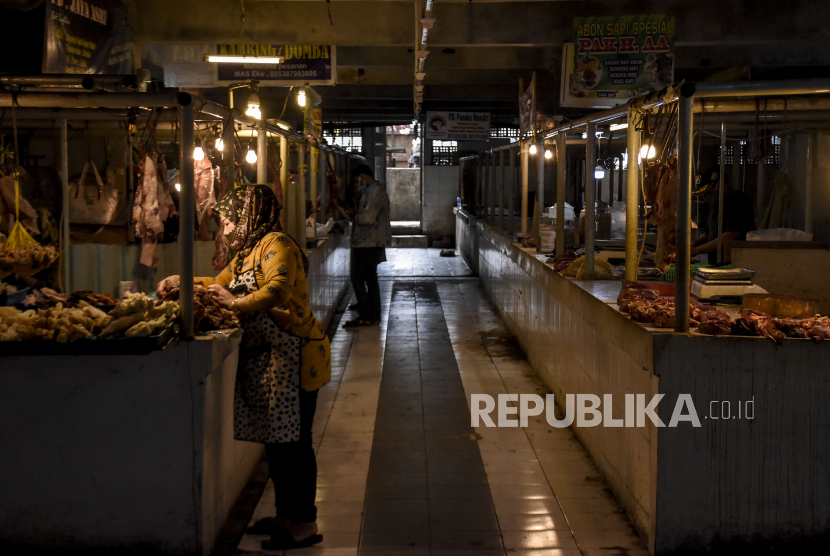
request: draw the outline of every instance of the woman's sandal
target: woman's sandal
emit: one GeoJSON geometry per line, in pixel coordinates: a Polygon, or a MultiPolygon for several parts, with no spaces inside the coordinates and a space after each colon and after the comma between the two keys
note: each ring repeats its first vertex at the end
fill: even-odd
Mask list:
{"type": "Polygon", "coordinates": [[[356,318],[351,320],[344,323],[343,328],[349,328],[363,326],[368,326],[372,324],[371,322],[367,322],[360,318],[356,318]]]}
{"type": "Polygon", "coordinates": [[[319,534],[315,534],[299,541],[295,540],[286,529],[281,529],[273,533],[270,539],[262,541],[261,545],[264,550],[285,550],[308,547],[315,545],[323,541],[323,536],[319,534]]]}

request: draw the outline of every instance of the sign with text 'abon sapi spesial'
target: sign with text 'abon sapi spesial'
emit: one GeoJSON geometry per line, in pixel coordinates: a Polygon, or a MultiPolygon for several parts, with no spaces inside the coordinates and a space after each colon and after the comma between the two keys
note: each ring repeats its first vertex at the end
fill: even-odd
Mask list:
{"type": "Polygon", "coordinates": [[[425,129],[427,139],[438,140],[488,140],[490,133],[490,113],[458,112],[428,112],[425,129]]]}

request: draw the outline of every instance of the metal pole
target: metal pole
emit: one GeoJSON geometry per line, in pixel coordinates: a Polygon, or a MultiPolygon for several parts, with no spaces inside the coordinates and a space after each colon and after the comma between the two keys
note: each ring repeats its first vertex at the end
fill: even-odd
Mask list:
{"type": "Polygon", "coordinates": [[[179,197],[180,206],[179,229],[178,239],[180,252],[180,292],[179,297],[182,325],[181,332],[184,339],[191,339],[194,335],[194,237],[195,215],[194,172],[193,152],[194,144],[194,115],[192,102],[188,102],[182,109],[180,157],[180,179],[181,189],[179,197]]]}
{"type": "Polygon", "coordinates": [[[557,168],[556,211],[555,254],[560,255],[565,252],[565,206],[566,188],[567,184],[566,179],[566,166],[567,156],[566,135],[563,133],[557,135],[556,140],[556,162],[557,168]]]}
{"type": "Polygon", "coordinates": [[[626,172],[626,215],[625,250],[625,280],[636,281],[638,274],[638,261],[637,236],[639,220],[640,174],[638,159],[640,148],[640,134],[636,129],[634,110],[628,110],[627,144],[627,157],[628,163],[626,172]]]}
{"type": "MultiPolygon", "coordinates": [[[[723,229],[724,199],[725,177],[726,137],[726,133],[725,124],[721,124],[720,166],[719,171],[718,196],[718,214],[717,231],[718,235],[717,240],[717,262],[723,262],[723,229]]],[[[737,157],[733,157],[733,164],[737,164],[737,157]]]]}
{"type": "Polygon", "coordinates": [[[814,179],[815,158],[817,143],[817,137],[815,133],[808,134],[807,151],[806,177],[805,190],[805,224],[804,231],[812,235],[814,227],[813,216],[813,204],[815,177],[814,179]]]}
{"type": "Polygon", "coordinates": [[[529,148],[527,140],[523,140],[520,145],[521,169],[521,207],[520,211],[521,225],[521,238],[528,237],[528,212],[529,190],[529,148]]]}
{"type": "Polygon", "coordinates": [[[490,159],[489,172],[488,201],[489,207],[488,211],[489,215],[489,220],[491,223],[495,223],[496,215],[495,217],[496,195],[496,156],[492,151],[489,155],[490,159]]]}
{"type": "Polygon", "coordinates": [[[508,149],[509,162],[510,182],[508,200],[508,230],[511,235],[511,240],[515,229],[514,223],[515,211],[516,178],[515,155],[516,154],[512,148],[508,149]]]}
{"type": "Polygon", "coordinates": [[[235,184],[235,162],[236,146],[234,134],[234,123],[232,119],[226,120],[222,131],[223,151],[223,161],[225,169],[227,193],[233,189],[235,184]]]}
{"type": "Polygon", "coordinates": [[[757,164],[757,200],[756,219],[763,217],[765,206],[764,199],[765,201],[765,167],[766,165],[765,158],[762,150],[762,155],[757,164]]]}
{"type": "Polygon", "coordinates": [[[262,184],[267,183],[267,132],[264,128],[264,125],[257,128],[257,183],[262,184]]]}
{"type": "Polygon", "coordinates": [[[282,220],[285,233],[291,235],[293,222],[291,193],[288,181],[288,172],[290,164],[289,143],[287,137],[280,137],[280,177],[283,195],[282,220]]]}
{"type": "Polygon", "coordinates": [[[306,161],[306,146],[303,144],[297,144],[299,174],[298,178],[297,191],[295,197],[295,239],[302,249],[306,247],[305,217],[306,209],[307,166],[306,161]]]}
{"type": "Polygon", "coordinates": [[[319,187],[318,194],[320,197],[320,208],[319,213],[323,222],[326,222],[328,218],[328,188],[327,167],[328,153],[324,152],[319,153],[318,167],[318,178],[320,182],[319,187]]]}
{"type": "Polygon", "coordinates": [[[544,140],[539,136],[537,147],[537,175],[536,198],[536,208],[534,215],[536,219],[535,224],[535,228],[537,232],[536,243],[536,252],[542,252],[541,216],[544,209],[544,184],[545,170],[544,165],[545,161],[544,152],[544,140]]]}
{"type": "MultiPolygon", "coordinates": [[[[61,231],[60,243],[63,250],[61,265],[63,269],[64,279],[64,293],[70,293],[74,290],[72,289],[71,264],[71,244],[69,228],[69,190],[68,167],[68,139],[67,120],[60,120],[58,124],[59,126],[60,158],[60,168],[62,192],[61,231]]],[[[128,171],[133,170],[129,166],[128,171]]]]}
{"type": "Polygon", "coordinates": [[[480,218],[486,218],[485,210],[487,197],[486,196],[487,192],[486,183],[487,174],[486,155],[482,155],[480,159],[480,182],[481,184],[478,199],[478,209],[477,216],[480,218]]]}
{"type": "Polygon", "coordinates": [[[596,124],[589,122],[586,127],[586,156],[585,179],[585,261],[586,278],[590,280],[594,277],[595,255],[594,251],[596,226],[595,208],[596,192],[596,180],[594,176],[594,171],[597,164],[596,157],[596,124]]]}
{"type": "Polygon", "coordinates": [[[318,195],[319,175],[319,167],[320,151],[316,148],[310,146],[310,161],[309,197],[312,203],[312,211],[313,221],[315,225],[315,238],[316,236],[317,210],[318,206],[317,199],[318,195]]]}
{"type": "Polygon", "coordinates": [[[504,162],[504,150],[500,150],[499,155],[498,176],[499,180],[498,199],[498,223],[499,229],[503,230],[504,228],[503,208],[504,204],[504,171],[505,167],[504,162]]]}
{"type": "Polygon", "coordinates": [[[691,239],[691,201],[693,161],[693,116],[692,109],[695,87],[692,83],[681,86],[680,96],[677,139],[678,157],[678,175],[676,237],[676,255],[675,332],[685,333],[689,332],[690,261],[691,239]]]}

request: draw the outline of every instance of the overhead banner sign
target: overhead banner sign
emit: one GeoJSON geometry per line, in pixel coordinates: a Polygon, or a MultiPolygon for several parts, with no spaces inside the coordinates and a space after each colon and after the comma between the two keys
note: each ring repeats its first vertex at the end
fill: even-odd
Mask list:
{"type": "Polygon", "coordinates": [[[425,138],[435,140],[490,140],[490,113],[456,112],[427,112],[425,138]]]}
{"type": "Polygon", "coordinates": [[[120,0],[46,0],[44,54],[42,69],[43,73],[93,74],[97,73],[118,74],[132,74],[132,49],[127,6],[120,0]]]}
{"type": "Polygon", "coordinates": [[[574,37],[572,67],[567,82],[570,96],[580,99],[614,99],[625,100],[634,96],[636,91],[664,88],[673,84],[675,28],[675,16],[662,15],[651,15],[578,17],[574,21],[574,37]]]}
{"type": "Polygon", "coordinates": [[[336,83],[336,48],[332,45],[217,45],[214,54],[237,56],[277,56],[283,58],[283,62],[277,64],[215,63],[215,77],[214,81],[216,85],[225,85],[250,79],[259,80],[260,86],[313,85],[331,85],[336,83]]]}

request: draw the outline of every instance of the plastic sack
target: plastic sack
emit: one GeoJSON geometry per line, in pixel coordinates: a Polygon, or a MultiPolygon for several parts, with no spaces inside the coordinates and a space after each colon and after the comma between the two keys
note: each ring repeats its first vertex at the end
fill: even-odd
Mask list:
{"type": "Polygon", "coordinates": [[[773,228],[769,229],[752,231],[747,233],[747,241],[812,241],[813,234],[805,232],[801,230],[785,228],[773,228]]]}
{"type": "MultiPolygon", "coordinates": [[[[573,221],[575,217],[575,213],[573,207],[567,203],[565,203],[564,217],[565,221],[573,221]]],[[[553,220],[557,219],[556,218],[556,204],[547,208],[548,217],[553,220]]]]}
{"type": "Polygon", "coordinates": [[[624,238],[626,229],[626,203],[623,201],[618,201],[613,204],[611,212],[611,238],[624,238]]]}

